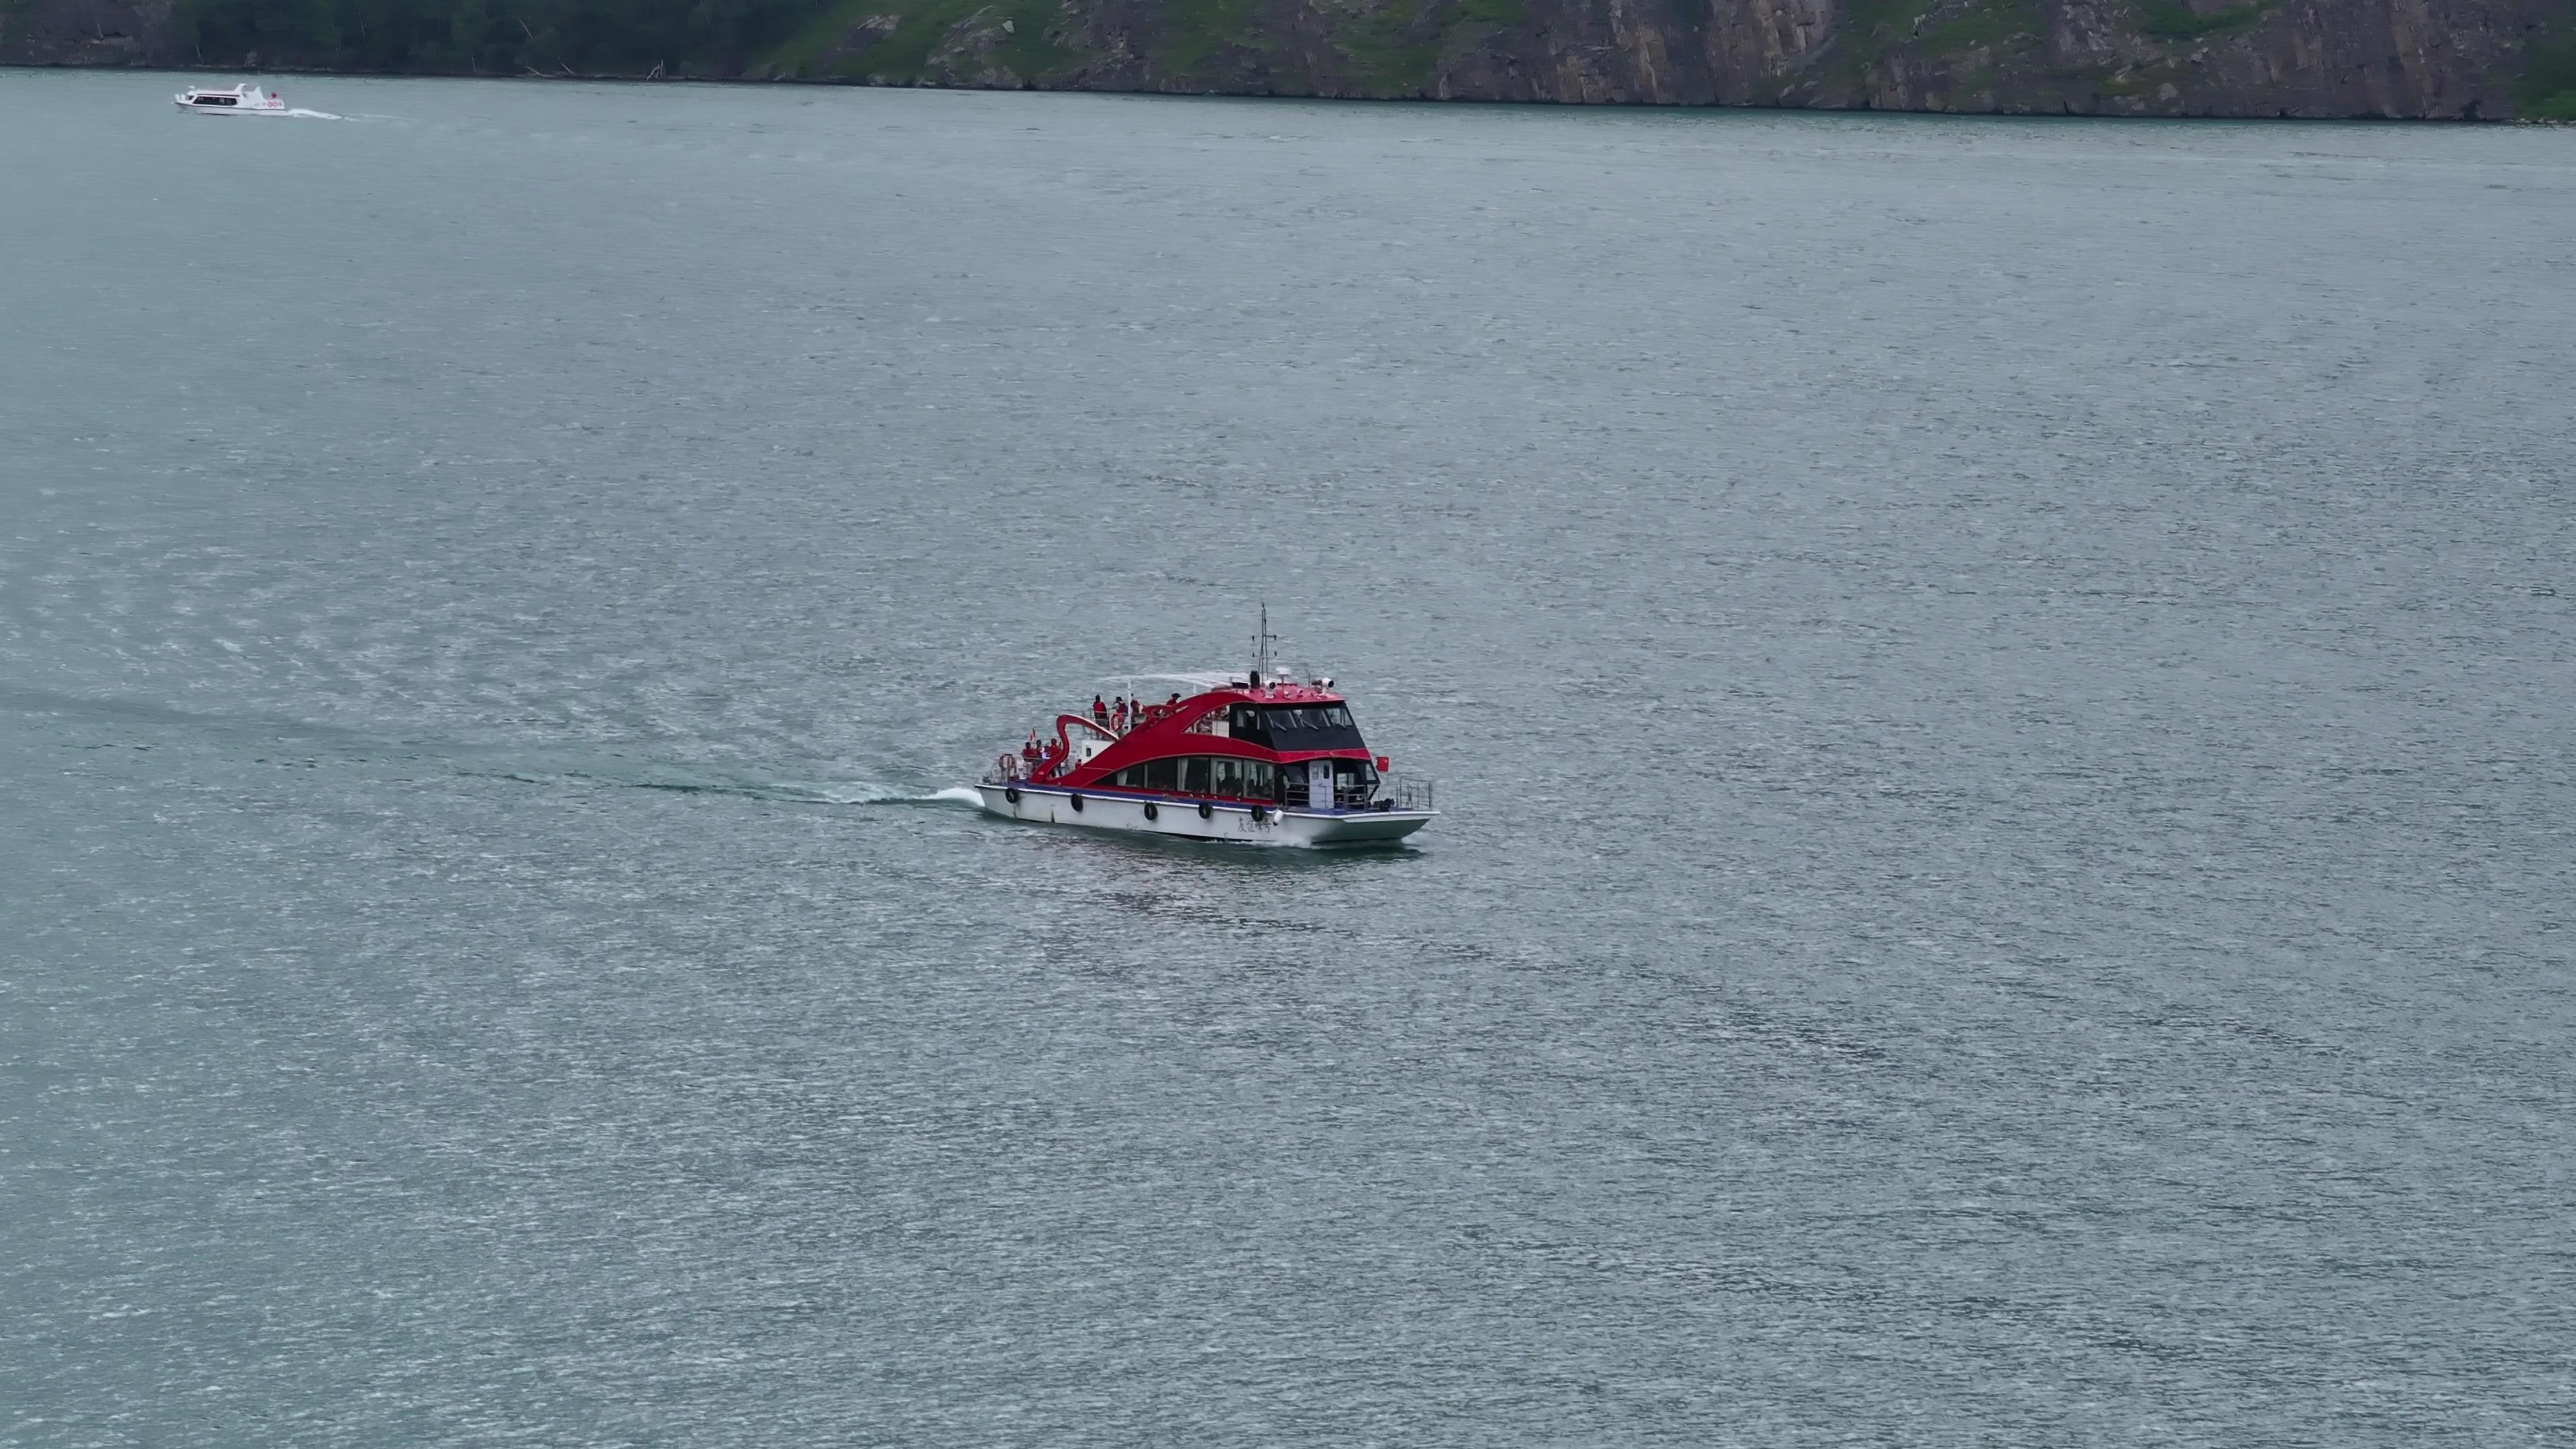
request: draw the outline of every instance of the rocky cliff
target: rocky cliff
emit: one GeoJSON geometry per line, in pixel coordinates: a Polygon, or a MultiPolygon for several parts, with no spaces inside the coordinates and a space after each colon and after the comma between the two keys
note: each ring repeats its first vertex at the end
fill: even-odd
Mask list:
{"type": "Polygon", "coordinates": [[[245,0],[0,0],[0,61],[43,64],[168,64],[369,70],[693,76],[957,86],[1352,97],[2222,117],[2576,118],[2576,0],[1605,0],[810,0],[737,10],[738,27],[717,37],[668,26],[613,37],[539,20],[545,0],[341,0],[245,5],[245,0]]]}

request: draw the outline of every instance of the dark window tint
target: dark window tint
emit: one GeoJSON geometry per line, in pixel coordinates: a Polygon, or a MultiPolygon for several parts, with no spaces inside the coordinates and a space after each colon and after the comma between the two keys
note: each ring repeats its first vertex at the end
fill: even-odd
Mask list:
{"type": "Polygon", "coordinates": [[[1211,793],[1210,780],[1210,757],[1199,756],[1185,758],[1181,789],[1184,794],[1203,795],[1211,793]]]}
{"type": "Polygon", "coordinates": [[[1213,763],[1213,778],[1212,793],[1229,797],[1239,796],[1242,792],[1242,763],[1237,757],[1216,757],[1213,763]]]}
{"type": "Polygon", "coordinates": [[[1275,791],[1274,766],[1268,761],[1247,760],[1243,762],[1244,778],[1242,793],[1248,798],[1259,799],[1272,799],[1275,791]]]}
{"type": "Polygon", "coordinates": [[[1144,768],[1146,779],[1145,788],[1166,791],[1178,789],[1176,778],[1178,761],[1172,757],[1147,762],[1144,768]]]}
{"type": "Polygon", "coordinates": [[[1340,706],[1276,707],[1264,710],[1269,736],[1264,742],[1273,748],[1285,750],[1355,749],[1365,747],[1346,707],[1340,706]]]}

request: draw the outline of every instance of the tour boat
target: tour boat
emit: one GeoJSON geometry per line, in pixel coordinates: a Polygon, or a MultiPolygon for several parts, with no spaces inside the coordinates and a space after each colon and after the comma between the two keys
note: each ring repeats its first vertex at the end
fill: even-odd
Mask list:
{"type": "Polygon", "coordinates": [[[245,83],[228,89],[192,87],[177,94],[173,102],[184,111],[225,115],[288,115],[289,111],[281,97],[254,84],[245,83]]]}
{"type": "Polygon", "coordinates": [[[1095,698],[1089,709],[1060,713],[1017,754],[1003,754],[977,788],[986,810],[1015,820],[1227,842],[1322,846],[1387,843],[1412,835],[1435,817],[1431,781],[1393,782],[1386,757],[1373,756],[1330,678],[1281,679],[1271,667],[1266,611],[1252,669],[1239,674],[1154,674],[1116,680],[1124,698],[1150,687],[1170,697],[1159,704],[1136,699],[1123,713],[1095,698]]]}

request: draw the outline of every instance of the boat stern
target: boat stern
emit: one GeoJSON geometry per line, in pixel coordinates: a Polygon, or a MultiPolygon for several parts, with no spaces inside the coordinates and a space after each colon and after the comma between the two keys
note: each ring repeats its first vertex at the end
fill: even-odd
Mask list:
{"type": "Polygon", "coordinates": [[[1313,846],[1367,845],[1392,843],[1410,836],[1428,824],[1439,812],[1427,810],[1392,810],[1317,813],[1286,811],[1282,824],[1298,837],[1301,843],[1313,846]]]}

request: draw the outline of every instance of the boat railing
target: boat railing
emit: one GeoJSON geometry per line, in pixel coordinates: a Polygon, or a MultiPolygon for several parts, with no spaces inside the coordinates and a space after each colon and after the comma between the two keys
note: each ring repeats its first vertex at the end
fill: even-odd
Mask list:
{"type": "Polygon", "coordinates": [[[1408,778],[1401,780],[1387,780],[1381,792],[1381,798],[1392,799],[1394,809],[1410,811],[1434,809],[1435,781],[1428,778],[1408,778]]]}
{"type": "MultiPolygon", "coordinates": [[[[1135,706],[1123,713],[1115,712],[1098,716],[1078,710],[1064,716],[1114,740],[1151,725],[1160,723],[1177,712],[1177,705],[1147,703],[1135,706]]],[[[1188,733],[1226,737],[1228,733],[1223,710],[1212,710],[1188,727],[1188,733]]]]}

